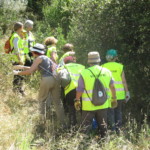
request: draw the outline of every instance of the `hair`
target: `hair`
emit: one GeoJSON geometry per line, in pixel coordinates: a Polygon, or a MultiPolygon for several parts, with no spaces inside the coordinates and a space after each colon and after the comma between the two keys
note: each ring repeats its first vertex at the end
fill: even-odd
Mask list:
{"type": "Polygon", "coordinates": [[[26,20],[25,25],[24,23],[24,28],[32,27],[34,23],[33,22],[32,20],[26,20]]]}
{"type": "Polygon", "coordinates": [[[73,44],[68,43],[63,46],[63,50],[64,52],[73,51],[74,46],[73,45],[73,44]]]}
{"type": "Polygon", "coordinates": [[[38,53],[40,52],[32,51],[33,53],[39,56],[41,55],[45,55],[40,53],[38,53]]]}
{"type": "Polygon", "coordinates": [[[97,62],[93,63],[88,63],[91,65],[99,65],[100,63],[101,62],[97,62]]]}
{"type": "Polygon", "coordinates": [[[58,41],[55,37],[47,37],[44,42],[44,43],[46,46],[55,44],[56,45],[58,41]]]}
{"type": "Polygon", "coordinates": [[[16,22],[14,25],[14,31],[16,31],[24,26],[23,25],[21,22],[16,22]]]}

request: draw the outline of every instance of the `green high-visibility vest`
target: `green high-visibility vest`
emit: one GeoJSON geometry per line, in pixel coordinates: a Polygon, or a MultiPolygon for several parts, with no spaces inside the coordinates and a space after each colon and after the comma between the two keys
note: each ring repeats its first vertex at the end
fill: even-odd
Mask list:
{"type": "Polygon", "coordinates": [[[64,65],[64,58],[68,57],[69,55],[70,57],[70,52],[71,51],[67,52],[64,54],[63,55],[59,60],[59,64],[64,65]]]}
{"type": "Polygon", "coordinates": [[[30,52],[30,47],[33,47],[35,44],[35,38],[31,31],[29,31],[29,35],[27,32],[26,35],[26,36],[24,48],[24,53],[27,54],[30,52]]]}
{"type": "Polygon", "coordinates": [[[65,88],[65,95],[67,95],[71,90],[75,89],[78,85],[78,80],[80,76],[81,71],[86,68],[84,67],[86,66],[84,66],[80,64],[74,63],[71,63],[67,64],[64,66],[68,71],[70,75],[71,79],[71,80],[70,84],[66,87],[65,88]]]}
{"type": "Polygon", "coordinates": [[[123,65],[119,63],[115,62],[109,62],[102,65],[102,66],[108,69],[112,72],[113,80],[114,78],[114,83],[116,91],[117,100],[121,100],[125,99],[125,91],[124,86],[122,80],[123,65]]]}
{"type": "Polygon", "coordinates": [[[85,89],[82,95],[82,110],[87,111],[93,111],[101,109],[105,109],[111,107],[111,102],[110,91],[110,87],[109,87],[111,79],[112,79],[112,77],[111,73],[108,69],[100,67],[101,66],[95,65],[91,67],[89,67],[89,68],[82,71],[81,74],[84,81],[84,85],[86,90],[85,92],[85,89]],[[95,78],[88,69],[89,69],[93,72],[95,76],[98,76],[101,70],[101,73],[99,77],[99,79],[102,83],[106,91],[107,95],[107,99],[105,103],[103,105],[97,106],[94,105],[91,100],[92,100],[92,95],[95,79],[95,78]],[[87,94],[86,92],[87,90],[87,94]]]}
{"type": "Polygon", "coordinates": [[[50,59],[51,57],[52,52],[56,52],[56,58],[55,58],[57,62],[58,58],[57,51],[55,46],[48,46],[48,49],[46,55],[46,57],[47,55],[50,59]]]}
{"type": "Polygon", "coordinates": [[[13,33],[13,34],[10,39],[10,43],[12,50],[14,47],[13,42],[14,38],[18,38],[18,46],[19,52],[16,53],[16,52],[14,49],[11,54],[14,62],[18,63],[19,62],[17,54],[18,55],[19,53],[21,60],[22,61],[20,62],[25,63],[24,47],[24,41],[17,33],[13,33]]]}

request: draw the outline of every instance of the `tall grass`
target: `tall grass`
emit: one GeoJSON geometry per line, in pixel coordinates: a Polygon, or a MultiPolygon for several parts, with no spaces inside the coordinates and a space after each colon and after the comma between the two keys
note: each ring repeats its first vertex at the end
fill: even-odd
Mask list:
{"type": "Polygon", "coordinates": [[[0,92],[0,96],[1,100],[0,107],[0,150],[10,149],[11,150],[56,150],[150,150],[150,129],[148,124],[146,118],[141,128],[139,130],[138,124],[135,119],[130,117],[123,127],[122,131],[120,135],[112,134],[108,133],[108,135],[104,141],[102,141],[95,135],[85,135],[80,133],[78,129],[69,131],[65,131],[57,129],[55,123],[55,117],[52,117],[51,121],[49,122],[49,126],[43,138],[44,138],[42,144],[39,136],[38,139],[40,141],[34,140],[36,139],[35,128],[37,121],[38,116],[37,113],[38,102],[36,98],[37,94],[37,85],[34,84],[34,79],[38,80],[37,76],[34,76],[27,82],[25,84],[26,97],[23,97],[12,92],[12,73],[11,64],[9,61],[9,55],[1,55],[0,61],[6,64],[4,65],[1,64],[0,71],[1,78],[0,87],[1,85],[0,92]],[[8,67],[4,66],[7,65],[8,67]]]}

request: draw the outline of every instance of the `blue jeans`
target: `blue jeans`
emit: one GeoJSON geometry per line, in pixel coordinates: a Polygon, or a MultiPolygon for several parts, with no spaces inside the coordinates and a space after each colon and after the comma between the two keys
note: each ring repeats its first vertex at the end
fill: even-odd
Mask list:
{"type": "Polygon", "coordinates": [[[113,131],[119,132],[120,129],[122,125],[122,104],[124,100],[118,100],[117,103],[118,101],[118,106],[115,108],[114,109],[110,108],[108,110],[108,124],[112,132],[113,131]]]}

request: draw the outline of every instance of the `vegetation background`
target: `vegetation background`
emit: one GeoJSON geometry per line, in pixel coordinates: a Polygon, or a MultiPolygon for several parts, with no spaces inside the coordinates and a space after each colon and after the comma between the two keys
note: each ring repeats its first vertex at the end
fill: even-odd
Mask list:
{"type": "MultiPolygon", "coordinates": [[[[150,149],[150,91],[149,85],[150,81],[150,53],[149,49],[150,45],[150,33],[150,0],[6,0],[1,0],[0,3],[0,82],[0,128],[0,150],[11,149],[28,150],[32,149],[39,150],[59,149],[63,150],[67,149],[105,149],[116,150],[120,149],[127,150],[135,149],[142,150],[146,150],[150,149]],[[36,74],[26,81],[24,87],[27,93],[27,97],[21,97],[20,95],[16,95],[11,91],[12,87],[12,76],[11,55],[4,54],[3,45],[10,35],[14,22],[19,21],[24,23],[26,19],[30,19],[34,21],[35,25],[33,31],[37,42],[43,43],[46,36],[55,36],[58,40],[58,46],[59,54],[61,57],[62,53],[61,47],[67,42],[70,42],[74,44],[78,62],[87,66],[87,53],[90,51],[99,51],[102,59],[102,63],[106,62],[105,57],[106,51],[111,48],[117,49],[119,54],[119,62],[123,63],[128,84],[131,95],[131,99],[128,103],[124,105],[124,122],[123,130],[120,136],[113,135],[109,135],[106,141],[99,144],[95,137],[83,137],[79,132],[63,133],[60,135],[55,134],[54,131],[49,133],[46,135],[45,144],[41,146],[34,145],[33,139],[35,138],[34,131],[34,127],[37,116],[37,107],[36,92],[38,88],[38,75],[36,74]]],[[[51,130],[55,127],[54,122],[51,123],[51,130]]]]}

